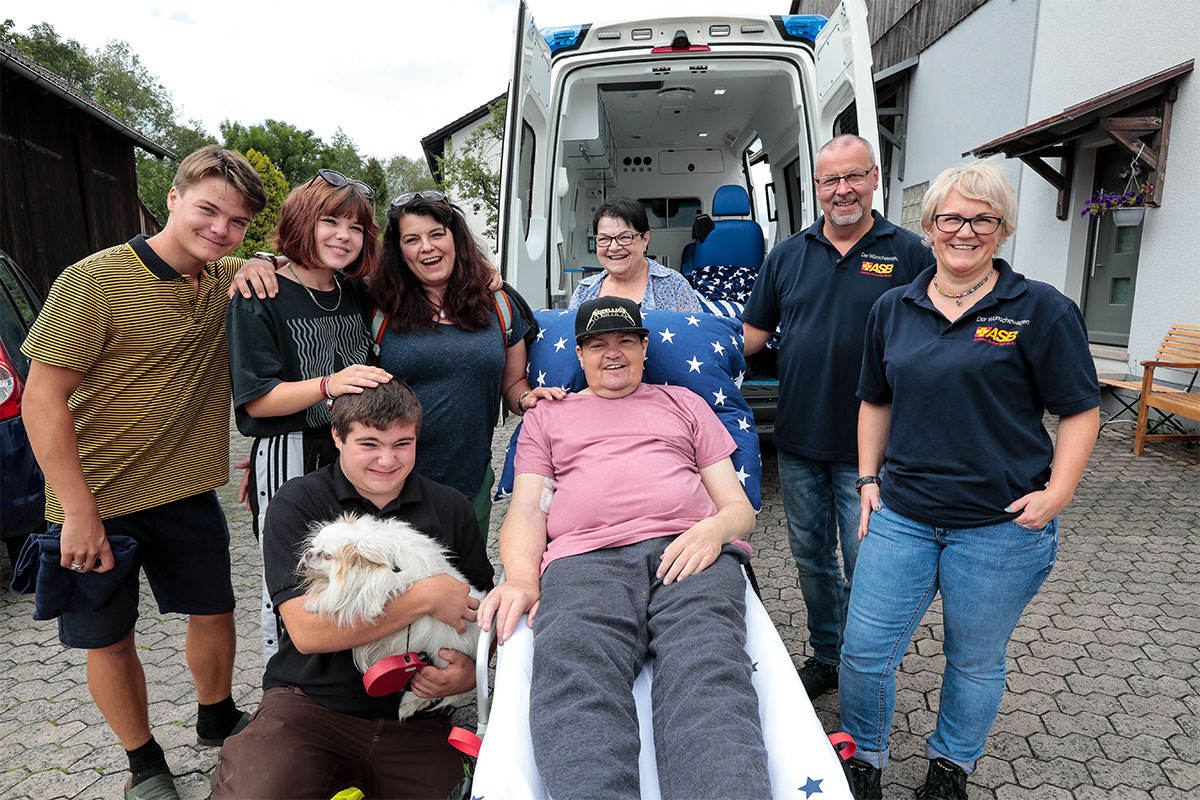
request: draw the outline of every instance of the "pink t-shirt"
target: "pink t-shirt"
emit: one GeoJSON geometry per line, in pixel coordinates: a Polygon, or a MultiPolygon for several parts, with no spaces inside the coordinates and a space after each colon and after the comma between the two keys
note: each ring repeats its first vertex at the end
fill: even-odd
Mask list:
{"type": "Polygon", "coordinates": [[[737,448],[728,432],[703,400],[685,387],[643,384],[630,395],[614,400],[587,394],[571,394],[561,401],[540,403],[525,416],[515,458],[515,472],[548,476],[556,482],[548,518],[548,547],[542,561],[542,571],[555,559],[605,548],[622,546],[658,537],[679,535],[717,510],[700,479],[699,470],[726,458],[737,448]]]}

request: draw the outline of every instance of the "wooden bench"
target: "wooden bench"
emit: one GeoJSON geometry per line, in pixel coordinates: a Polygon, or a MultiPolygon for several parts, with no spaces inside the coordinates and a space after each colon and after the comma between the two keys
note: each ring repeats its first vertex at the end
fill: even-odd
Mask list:
{"type": "Polygon", "coordinates": [[[1175,423],[1178,433],[1162,434],[1151,433],[1149,412],[1153,407],[1162,417],[1154,427],[1155,431],[1165,423],[1171,423],[1173,414],[1200,422],[1200,393],[1192,393],[1200,368],[1200,326],[1173,325],[1164,338],[1154,360],[1141,362],[1144,372],[1141,382],[1101,379],[1101,385],[1139,392],[1137,426],[1133,453],[1140,456],[1146,441],[1167,441],[1200,440],[1200,433],[1187,433],[1175,423]],[[1194,371],[1186,390],[1156,384],[1152,381],[1157,367],[1194,371]]]}

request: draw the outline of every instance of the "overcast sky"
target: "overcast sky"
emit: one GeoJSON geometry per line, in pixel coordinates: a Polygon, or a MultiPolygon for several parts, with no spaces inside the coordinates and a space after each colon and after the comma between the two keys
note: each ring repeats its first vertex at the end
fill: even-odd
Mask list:
{"type": "MultiPolygon", "coordinates": [[[[420,139],[506,90],[517,0],[412,0],[327,2],[252,0],[124,0],[116,4],[82,0],[44,0],[10,5],[3,15],[13,19],[22,34],[35,22],[50,22],[62,38],[76,39],[91,51],[113,38],[125,40],[171,93],[183,119],[199,119],[211,135],[219,136],[218,125],[225,118],[251,125],[270,117],[313,131],[327,141],[340,125],[357,143],[360,153],[386,159],[398,153],[421,159],[420,139]]],[[[692,13],[708,14],[753,8],[762,13],[786,13],[789,4],[783,0],[732,3],[728,0],[609,0],[599,3],[580,0],[532,0],[530,5],[539,27],[692,13]]]]}

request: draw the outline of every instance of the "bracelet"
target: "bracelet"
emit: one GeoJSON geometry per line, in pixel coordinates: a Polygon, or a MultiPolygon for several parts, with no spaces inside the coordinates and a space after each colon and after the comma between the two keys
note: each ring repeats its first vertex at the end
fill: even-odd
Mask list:
{"type": "Polygon", "coordinates": [[[272,253],[261,251],[254,253],[254,258],[265,260],[270,262],[275,268],[279,267],[277,256],[272,253]]]}
{"type": "Polygon", "coordinates": [[[517,415],[523,416],[525,412],[523,405],[523,400],[528,396],[532,394],[532,390],[527,390],[520,395],[516,403],[517,411],[517,415]]]}
{"type": "Polygon", "coordinates": [[[855,481],[854,486],[856,491],[860,496],[863,487],[870,484],[881,485],[880,477],[873,475],[863,476],[855,481]]]}
{"type": "Polygon", "coordinates": [[[335,398],[328,392],[328,385],[329,381],[332,376],[322,376],[320,384],[320,390],[322,394],[327,401],[331,401],[335,398]]]}

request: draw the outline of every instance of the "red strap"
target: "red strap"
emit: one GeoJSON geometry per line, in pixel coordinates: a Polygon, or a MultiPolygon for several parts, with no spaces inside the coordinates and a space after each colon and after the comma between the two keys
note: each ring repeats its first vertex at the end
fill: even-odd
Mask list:
{"type": "Polygon", "coordinates": [[[448,737],[449,744],[461,752],[472,757],[478,757],[479,752],[482,740],[479,736],[461,727],[454,727],[448,737]]]}
{"type": "Polygon", "coordinates": [[[839,756],[844,761],[849,760],[857,750],[857,746],[852,736],[845,732],[837,732],[828,736],[829,741],[839,756]]]}
{"type": "Polygon", "coordinates": [[[513,318],[513,314],[511,301],[503,290],[498,290],[493,293],[493,302],[495,306],[500,326],[504,349],[507,351],[509,346],[507,326],[513,318]],[[500,296],[504,298],[504,302],[508,309],[508,313],[506,316],[500,307],[499,300],[500,296]]]}

